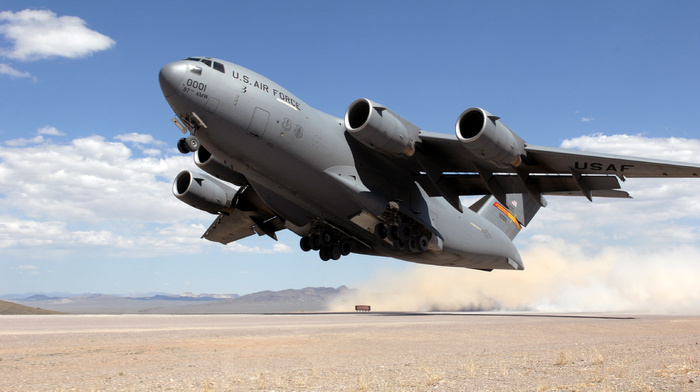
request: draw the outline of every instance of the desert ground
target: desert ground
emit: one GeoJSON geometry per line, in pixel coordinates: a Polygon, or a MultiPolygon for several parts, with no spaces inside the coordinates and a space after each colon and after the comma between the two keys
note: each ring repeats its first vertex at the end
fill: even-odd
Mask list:
{"type": "Polygon", "coordinates": [[[239,391],[262,390],[293,391],[522,391],[700,391],[700,317],[634,315],[584,314],[424,313],[381,313],[320,314],[234,315],[43,315],[0,316],[0,391],[239,391]]]}

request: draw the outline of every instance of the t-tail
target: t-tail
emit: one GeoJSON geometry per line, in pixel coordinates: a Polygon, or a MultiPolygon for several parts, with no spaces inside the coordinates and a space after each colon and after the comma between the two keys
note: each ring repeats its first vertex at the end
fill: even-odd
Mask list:
{"type": "Polygon", "coordinates": [[[517,194],[505,194],[505,203],[501,203],[495,196],[491,195],[484,196],[469,207],[473,211],[492,223],[502,231],[512,240],[515,238],[522,228],[528,224],[541,207],[540,203],[536,201],[528,194],[517,194]]]}

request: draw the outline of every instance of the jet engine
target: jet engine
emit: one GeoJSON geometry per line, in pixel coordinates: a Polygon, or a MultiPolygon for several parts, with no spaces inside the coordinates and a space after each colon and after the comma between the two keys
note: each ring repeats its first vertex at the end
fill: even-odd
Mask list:
{"type": "Polygon", "coordinates": [[[517,167],[522,163],[522,159],[526,154],[524,141],[499,120],[499,118],[480,108],[470,108],[460,115],[456,123],[456,135],[459,141],[471,152],[478,157],[501,166],[508,166],[517,167]]]}
{"type": "Polygon", "coordinates": [[[221,212],[230,212],[233,208],[231,204],[236,192],[234,189],[204,174],[197,174],[184,170],[178,174],[173,183],[173,194],[182,201],[198,209],[214,214],[221,212]]]}
{"type": "Polygon", "coordinates": [[[194,162],[199,168],[219,179],[223,180],[238,186],[242,186],[248,183],[248,182],[244,175],[234,171],[220,160],[214,156],[201,145],[200,148],[194,152],[194,162]]]}
{"type": "Polygon", "coordinates": [[[349,106],[345,115],[345,127],[349,134],[359,141],[371,148],[392,156],[412,156],[415,151],[415,143],[420,141],[419,136],[420,129],[385,107],[367,99],[358,99],[349,106]]]}

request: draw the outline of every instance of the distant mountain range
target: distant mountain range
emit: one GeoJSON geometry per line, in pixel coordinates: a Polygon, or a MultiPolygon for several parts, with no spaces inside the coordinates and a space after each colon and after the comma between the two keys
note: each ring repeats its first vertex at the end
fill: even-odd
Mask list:
{"type": "MultiPolygon", "coordinates": [[[[156,297],[160,299],[165,299],[178,300],[181,298],[210,298],[217,299],[238,298],[239,294],[197,294],[189,292],[183,293],[179,295],[161,292],[151,292],[149,293],[123,294],[113,294],[112,296],[136,299],[142,299],[146,300],[156,297]]],[[[0,299],[9,300],[35,301],[54,300],[72,297],[96,295],[106,295],[98,293],[69,293],[61,292],[41,293],[31,292],[32,293],[14,294],[0,294],[0,299]]]]}
{"type": "Polygon", "coordinates": [[[61,314],[58,312],[36,308],[22,305],[10,302],[0,300],[0,315],[23,315],[46,314],[61,314]]]}
{"type": "Polygon", "coordinates": [[[14,303],[34,308],[39,308],[66,313],[93,314],[151,313],[156,314],[204,314],[300,312],[327,310],[329,302],[338,296],[353,290],[342,286],[338,288],[314,287],[276,291],[264,291],[241,296],[234,294],[200,294],[186,293],[179,295],[160,293],[148,296],[127,296],[96,294],[64,295],[36,293],[23,297],[13,294],[0,296],[14,303]]]}

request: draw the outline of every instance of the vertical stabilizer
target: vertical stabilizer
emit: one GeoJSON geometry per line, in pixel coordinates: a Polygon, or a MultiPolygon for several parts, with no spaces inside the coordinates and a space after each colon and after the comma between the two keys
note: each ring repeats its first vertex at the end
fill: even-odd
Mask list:
{"type": "Polygon", "coordinates": [[[540,204],[527,194],[506,194],[506,204],[501,204],[493,195],[486,195],[470,206],[469,208],[495,225],[508,236],[511,240],[515,238],[522,228],[528,224],[540,208],[540,204]]]}

